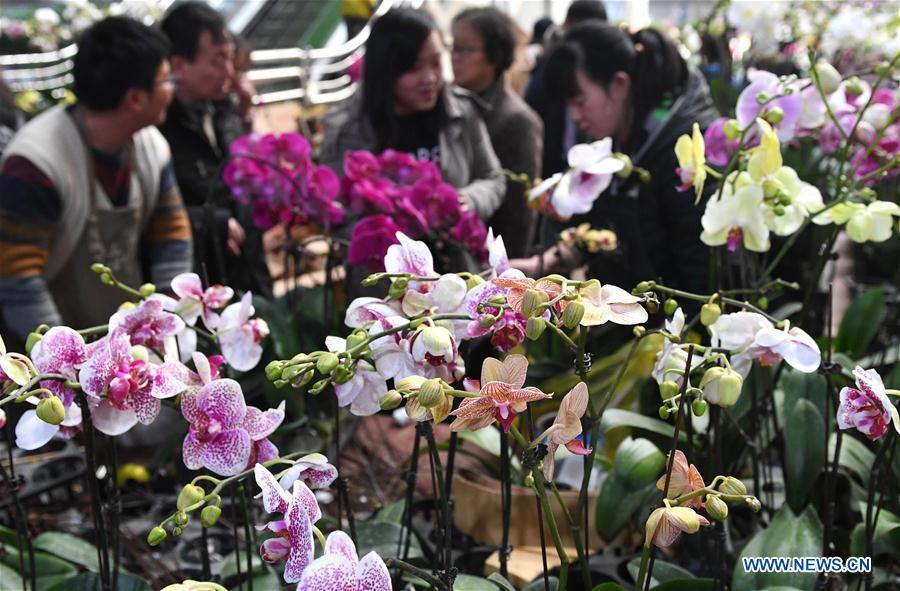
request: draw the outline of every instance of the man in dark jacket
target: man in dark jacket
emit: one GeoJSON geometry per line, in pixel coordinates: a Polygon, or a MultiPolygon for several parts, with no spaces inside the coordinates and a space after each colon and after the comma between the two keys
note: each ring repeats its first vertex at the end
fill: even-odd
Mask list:
{"type": "Polygon", "coordinates": [[[171,146],[176,176],[188,210],[194,235],[196,271],[207,275],[209,283],[226,283],[240,290],[249,291],[265,296],[271,296],[272,284],[265,261],[261,232],[252,222],[249,208],[236,203],[222,180],[222,165],[227,159],[231,142],[244,133],[240,120],[233,112],[217,108],[216,103],[227,96],[232,76],[233,45],[222,16],[203,2],[190,2],[179,5],[166,16],[161,26],[172,45],[171,68],[179,83],[165,123],[159,127],[171,146]]]}

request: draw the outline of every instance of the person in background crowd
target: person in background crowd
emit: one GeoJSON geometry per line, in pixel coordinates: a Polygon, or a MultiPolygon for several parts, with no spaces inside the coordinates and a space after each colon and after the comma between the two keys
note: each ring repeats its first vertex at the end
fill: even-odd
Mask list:
{"type": "MultiPolygon", "coordinates": [[[[698,70],[689,68],[671,41],[658,31],[648,28],[631,35],[616,27],[596,21],[574,26],[548,58],[544,85],[567,102],[571,119],[585,135],[595,140],[612,137],[614,150],[629,155],[634,166],[648,169],[652,180],[642,184],[635,173],[625,180],[614,178],[609,190],[597,199],[590,213],[570,220],[569,226],[588,221],[594,229],[610,229],[619,237],[616,250],[589,255],[563,243],[544,254],[544,272],[565,271],[587,263],[588,275],[628,289],[640,280],[661,278],[668,285],[695,292],[706,292],[709,249],[700,240],[703,205],[696,206],[694,191],[680,192],[674,144],[681,134],[690,134],[695,121],[704,129],[717,116],[705,80],[698,70]]],[[[540,266],[538,256],[510,263],[528,273],[535,273],[540,266]]]]}
{"type": "MultiPolygon", "coordinates": [[[[544,56],[536,65],[525,93],[525,100],[540,116],[544,125],[544,149],[542,165],[542,172],[546,177],[566,169],[567,165],[566,155],[569,149],[579,141],[577,130],[567,115],[564,102],[554,99],[545,85],[544,78],[547,63],[546,51],[544,56]]],[[[562,28],[563,35],[579,23],[590,21],[607,21],[606,8],[600,0],[575,0],[570,4],[562,28]]],[[[546,50],[552,49],[552,43],[546,50]]]]}
{"type": "Polygon", "coordinates": [[[466,91],[445,84],[442,77],[441,55],[444,47],[434,22],[425,12],[404,8],[389,11],[375,22],[366,44],[366,63],[378,67],[364,67],[362,88],[345,107],[329,114],[325,121],[325,136],[321,152],[321,163],[342,172],[344,154],[350,150],[366,150],[378,153],[388,148],[410,153],[422,160],[429,160],[438,164],[444,181],[457,188],[464,205],[473,210],[484,220],[490,219],[502,204],[506,187],[505,180],[485,127],[474,101],[466,91]]]}
{"type": "Polygon", "coordinates": [[[75,105],[54,107],[28,122],[9,143],[0,165],[0,304],[7,333],[22,339],[40,324],[65,324],[78,329],[105,324],[127,295],[116,288],[102,286],[90,265],[101,262],[111,268],[118,280],[135,287],[149,280],[165,288],[177,274],[191,271],[191,229],[174,177],[169,147],[155,126],[163,121],[173,94],[173,80],[167,59],[170,44],[161,33],[126,17],[110,17],[93,25],[80,37],[73,67],[75,105]],[[146,262],[148,274],[142,273],[142,262],[146,262]]]}
{"type": "Polygon", "coordinates": [[[15,133],[25,122],[24,114],[17,108],[13,94],[2,78],[2,71],[0,71],[0,156],[2,156],[6,146],[12,138],[15,133]]]}
{"type": "MultiPolygon", "coordinates": [[[[513,62],[516,47],[515,28],[508,16],[493,8],[470,8],[455,16],[452,26],[453,33],[452,62],[456,84],[476,94],[488,104],[484,118],[493,147],[504,169],[536,179],[540,176],[543,135],[543,126],[537,115],[505,83],[504,74],[513,62]]],[[[534,231],[535,210],[527,207],[526,186],[515,180],[507,179],[507,191],[502,205],[490,219],[488,225],[494,229],[495,234],[502,235],[509,255],[519,257],[528,255],[534,231]]]]}
{"type": "Polygon", "coordinates": [[[231,141],[244,134],[241,118],[223,115],[221,110],[216,111],[215,102],[227,98],[234,77],[232,59],[234,47],[222,16],[203,2],[187,2],[176,6],[162,21],[161,28],[172,44],[171,65],[179,83],[166,120],[159,128],[170,144],[174,157],[175,173],[186,203],[195,237],[195,268],[210,283],[226,283],[237,289],[269,297],[272,292],[272,283],[265,261],[260,231],[252,222],[250,208],[236,203],[221,177],[221,166],[228,157],[231,141]]]}
{"type": "Polygon", "coordinates": [[[238,35],[233,35],[234,52],[232,61],[233,75],[230,84],[231,92],[227,101],[223,101],[231,108],[236,109],[241,121],[242,128],[245,133],[250,133],[253,129],[253,101],[258,92],[247,76],[251,66],[251,54],[252,48],[246,39],[238,35]]]}

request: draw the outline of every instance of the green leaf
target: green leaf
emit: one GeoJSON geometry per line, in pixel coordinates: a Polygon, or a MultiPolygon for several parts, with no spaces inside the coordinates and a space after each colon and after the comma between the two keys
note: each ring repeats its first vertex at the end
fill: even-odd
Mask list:
{"type": "MultiPolygon", "coordinates": [[[[100,577],[97,573],[90,572],[86,572],[74,577],[69,578],[47,587],[40,588],[48,591],[102,591],[103,587],[100,577]]],[[[135,576],[120,572],[118,579],[118,584],[115,591],[152,591],[151,585],[145,580],[135,576]]]]}
{"type": "MultiPolygon", "coordinates": [[[[459,439],[470,442],[474,445],[498,458],[500,457],[500,439],[501,435],[499,429],[493,428],[485,428],[474,431],[462,431],[458,433],[459,439]]],[[[518,459],[511,456],[512,465],[515,470],[521,470],[518,459]]]]}
{"type": "MultiPolygon", "coordinates": [[[[35,562],[35,569],[38,575],[39,581],[46,576],[72,576],[77,573],[77,569],[71,564],[52,555],[42,552],[35,552],[34,556],[35,562]]],[[[13,569],[19,569],[19,555],[18,550],[14,547],[3,544],[0,544],[0,561],[13,569]]],[[[23,549],[24,554],[24,563],[27,570],[29,567],[29,563],[27,549],[23,549]]],[[[26,571],[23,575],[27,576],[29,571],[26,571]]]]}
{"type": "Polygon", "coordinates": [[[822,437],[825,427],[824,420],[820,411],[810,400],[800,399],[795,405],[785,425],[786,449],[785,475],[789,502],[792,508],[799,511],[804,507],[810,492],[815,485],[818,476],[825,464],[825,443],[822,437]]]}
{"type": "Polygon", "coordinates": [[[786,368],[783,372],[778,384],[778,388],[783,394],[783,400],[778,418],[781,424],[787,424],[797,402],[801,400],[809,400],[816,408],[821,409],[825,405],[826,393],[826,381],[824,376],[813,373],[809,374],[786,368]]]}
{"type": "MultiPolygon", "coordinates": [[[[698,580],[693,574],[686,569],[677,565],[661,560],[655,560],[651,577],[651,588],[655,588],[655,586],[673,581],[689,579],[698,580]]],[[[627,565],[627,570],[632,577],[636,582],[640,569],[641,558],[634,558],[627,565]]]]}
{"type": "Polygon", "coordinates": [[[835,349],[846,353],[852,358],[859,358],[863,356],[880,327],[886,312],[884,292],[882,288],[870,288],[854,299],[850,307],[846,312],[840,325],[835,342],[835,349]]]}
{"type": "MultiPolygon", "coordinates": [[[[396,523],[384,522],[360,522],[356,524],[357,536],[356,544],[359,556],[363,556],[373,550],[384,559],[397,557],[397,548],[402,526],[396,523]]],[[[410,549],[408,559],[413,560],[423,556],[422,549],[416,536],[413,533],[410,537],[410,549]]]]}
{"type": "Polygon", "coordinates": [[[515,587],[504,577],[496,572],[489,575],[487,579],[506,591],[516,591],[515,587]]]}
{"type": "MultiPolygon", "coordinates": [[[[544,581],[543,576],[525,586],[521,591],[544,591],[545,589],[544,581]]],[[[550,591],[556,591],[558,586],[558,581],[557,577],[550,576],[548,578],[550,591]]]]}
{"type": "Polygon", "coordinates": [[[812,591],[817,575],[813,573],[750,573],[743,571],[742,558],[746,557],[777,556],[796,557],[821,555],[822,525],[813,507],[807,507],[799,516],[794,514],[788,505],[784,505],[775,515],[768,527],[760,531],[747,543],[736,562],[732,580],[731,591],[754,591],[776,586],[789,586],[812,591]]]}
{"type": "Polygon", "coordinates": [[[491,589],[496,589],[497,587],[486,578],[463,574],[458,574],[453,585],[453,591],[485,591],[491,589]]]}
{"type": "Polygon", "coordinates": [[[715,580],[710,578],[694,578],[692,579],[683,579],[670,581],[651,588],[652,591],[712,591],[715,587],[715,580]]]}
{"type": "MultiPolygon", "coordinates": [[[[867,483],[869,478],[874,461],[875,454],[867,448],[864,444],[854,437],[848,431],[842,434],[841,448],[838,464],[858,479],[862,483],[867,483]]],[[[830,462],[834,456],[834,451],[836,443],[836,434],[832,433],[829,440],[829,447],[828,456],[830,462]]]]}
{"type": "MultiPolygon", "coordinates": [[[[887,554],[896,555],[900,554],[900,517],[893,513],[882,508],[878,515],[873,534],[873,555],[887,554]]],[[[866,503],[860,503],[859,510],[863,517],[863,522],[856,525],[851,533],[850,544],[850,556],[865,556],[865,517],[867,507],[866,503]]]]}
{"type": "MultiPolygon", "coordinates": [[[[242,548],[238,557],[234,552],[230,552],[222,568],[220,575],[224,581],[231,577],[236,576],[238,572],[238,559],[240,562],[240,571],[242,576],[246,576],[247,570],[247,557],[242,548]]],[[[252,571],[262,570],[263,563],[258,553],[254,552],[251,559],[252,571]]]]}
{"type": "MultiPolygon", "coordinates": [[[[669,423],[656,419],[631,411],[620,409],[608,409],[603,412],[601,423],[601,432],[605,434],[608,431],[624,427],[628,427],[642,430],[661,435],[671,439],[674,433],[674,427],[669,423]]],[[[679,432],[679,441],[687,441],[686,436],[683,432],[679,432]]]]}
{"type": "Polygon", "coordinates": [[[400,524],[403,518],[405,505],[405,500],[401,500],[397,502],[381,508],[373,518],[373,521],[380,522],[387,522],[400,524]]]}
{"type": "MultiPolygon", "coordinates": [[[[16,591],[23,588],[22,578],[17,570],[0,562],[0,582],[2,582],[4,589],[8,589],[11,591],[16,591]]],[[[30,589],[29,585],[26,589],[30,589]]]]}
{"type": "Polygon", "coordinates": [[[20,536],[16,530],[0,525],[0,543],[7,544],[14,547],[17,547],[20,539],[20,536]]]}
{"type": "Polygon", "coordinates": [[[591,591],[625,591],[625,588],[618,584],[613,582],[605,582],[607,583],[602,583],[594,587],[591,591]]]}
{"type": "Polygon", "coordinates": [[[36,550],[42,550],[81,566],[93,572],[99,572],[98,551],[95,546],[75,536],[62,532],[50,531],[39,535],[33,540],[33,545],[36,550]]]}
{"type": "Polygon", "coordinates": [[[664,469],[666,457],[651,441],[642,438],[634,439],[628,437],[621,443],[616,453],[613,464],[613,472],[625,478],[625,484],[630,488],[640,488],[650,482],[654,482],[659,478],[660,474],[664,469]]]}

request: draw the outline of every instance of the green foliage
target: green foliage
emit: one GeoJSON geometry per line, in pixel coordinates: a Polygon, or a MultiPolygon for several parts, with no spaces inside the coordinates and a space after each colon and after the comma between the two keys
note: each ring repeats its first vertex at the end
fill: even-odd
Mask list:
{"type": "Polygon", "coordinates": [[[604,481],[597,500],[596,523],[597,529],[604,538],[609,540],[616,536],[640,510],[646,510],[652,499],[659,494],[655,484],[665,467],[665,456],[653,443],[646,439],[633,439],[629,437],[620,445],[613,462],[613,468],[604,481]]]}
{"type": "Polygon", "coordinates": [[[819,474],[825,466],[825,443],[823,437],[825,422],[819,409],[809,400],[801,399],[794,406],[785,425],[786,448],[785,453],[785,476],[787,488],[787,499],[793,509],[799,512],[804,507],[811,491],[815,485],[819,474]]]}
{"type": "Polygon", "coordinates": [[[835,342],[835,349],[846,353],[851,357],[855,359],[863,356],[877,333],[886,313],[884,290],[880,288],[871,288],[856,297],[844,316],[840,325],[835,342]]]}

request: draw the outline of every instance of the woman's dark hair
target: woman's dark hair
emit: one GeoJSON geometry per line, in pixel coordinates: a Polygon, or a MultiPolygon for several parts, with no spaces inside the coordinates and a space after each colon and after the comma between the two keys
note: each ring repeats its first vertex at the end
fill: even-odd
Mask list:
{"type": "MultiPolygon", "coordinates": [[[[393,86],[395,81],[414,67],[424,42],[437,27],[431,17],[423,11],[406,8],[391,9],[376,20],[367,41],[363,74],[363,84],[362,109],[375,131],[379,150],[392,145],[397,139],[399,125],[394,110],[393,86]]],[[[439,99],[438,108],[443,109],[439,99]]]]}
{"type": "Polygon", "coordinates": [[[484,8],[468,8],[457,14],[453,20],[453,24],[463,21],[472,26],[481,38],[484,45],[484,52],[487,60],[497,68],[495,78],[499,78],[512,64],[515,56],[516,40],[515,26],[510,18],[504,13],[494,8],[486,7],[484,8]]]}
{"type": "Polygon", "coordinates": [[[192,1],[179,4],[166,15],[161,24],[161,28],[172,44],[172,55],[176,55],[193,62],[197,54],[200,36],[204,31],[208,31],[214,43],[219,44],[226,42],[229,38],[226,24],[221,14],[204,2],[192,1]]]}
{"type": "Polygon", "coordinates": [[[110,17],[96,23],[84,32],[78,40],[78,51],[73,60],[74,92],[80,103],[92,110],[108,111],[118,107],[129,88],[138,88],[152,92],[159,67],[169,54],[169,42],[162,33],[127,17],[110,17]]]}
{"type": "Polygon", "coordinates": [[[657,30],[647,28],[630,35],[617,27],[601,22],[593,21],[580,24],[572,28],[549,57],[544,72],[544,85],[552,95],[560,99],[569,99],[579,94],[575,73],[580,69],[592,81],[607,89],[616,72],[623,71],[631,77],[631,99],[635,122],[642,123],[650,111],[667,95],[680,95],[688,78],[687,64],[669,39],[657,30]]]}

